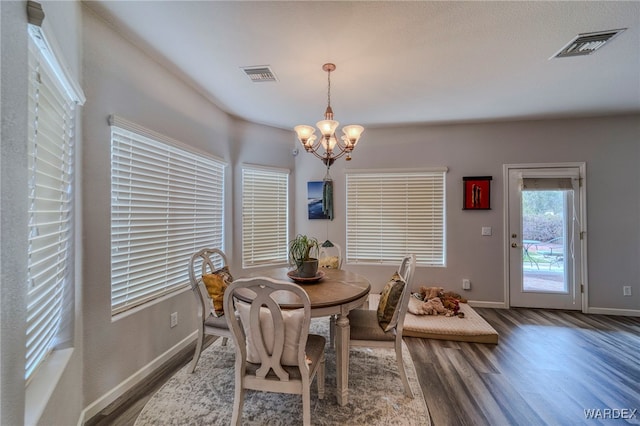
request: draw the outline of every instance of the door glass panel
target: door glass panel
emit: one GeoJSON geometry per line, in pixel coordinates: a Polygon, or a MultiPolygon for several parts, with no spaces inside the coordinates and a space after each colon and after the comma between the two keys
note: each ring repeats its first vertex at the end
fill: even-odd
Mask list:
{"type": "Polygon", "coordinates": [[[522,190],[522,275],[522,292],[568,293],[568,282],[565,267],[567,256],[567,229],[568,217],[573,213],[566,208],[571,205],[568,201],[570,191],[560,190],[536,190],[532,191],[522,190]]]}

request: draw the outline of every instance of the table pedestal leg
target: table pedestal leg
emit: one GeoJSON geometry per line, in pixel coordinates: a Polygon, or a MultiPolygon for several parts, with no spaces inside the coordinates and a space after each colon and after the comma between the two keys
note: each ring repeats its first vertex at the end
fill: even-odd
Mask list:
{"type": "Polygon", "coordinates": [[[345,406],[348,402],[348,381],[349,359],[349,349],[350,331],[348,313],[339,314],[336,321],[336,365],[337,395],[337,401],[340,406],[345,406]]]}

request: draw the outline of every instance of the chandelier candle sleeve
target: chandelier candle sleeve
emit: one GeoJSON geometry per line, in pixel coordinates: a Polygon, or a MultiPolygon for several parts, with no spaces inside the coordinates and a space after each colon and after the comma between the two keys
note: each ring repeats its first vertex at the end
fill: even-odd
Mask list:
{"type": "Polygon", "coordinates": [[[331,166],[335,160],[345,155],[347,161],[351,160],[351,153],[355,148],[364,130],[363,126],[357,125],[351,125],[345,126],[342,130],[344,134],[339,140],[335,133],[339,126],[339,122],[334,120],[333,113],[330,102],[331,98],[330,74],[337,68],[334,64],[328,63],[323,65],[323,70],[327,72],[328,78],[327,106],[324,119],[316,123],[316,127],[320,130],[321,138],[318,142],[314,127],[307,125],[299,125],[294,127],[298,139],[308,153],[310,152],[323,161],[327,167],[331,166]],[[324,150],[324,155],[318,152],[321,146],[324,150]]]}

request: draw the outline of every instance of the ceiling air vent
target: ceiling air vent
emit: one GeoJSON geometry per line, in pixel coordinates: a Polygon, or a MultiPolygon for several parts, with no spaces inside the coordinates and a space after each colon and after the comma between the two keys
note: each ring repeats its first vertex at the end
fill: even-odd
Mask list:
{"type": "Polygon", "coordinates": [[[613,30],[580,34],[576,37],[551,58],[558,57],[556,58],[588,55],[593,53],[626,29],[627,28],[613,30]]]}
{"type": "Polygon", "coordinates": [[[268,66],[253,66],[251,67],[244,67],[242,68],[246,75],[254,82],[268,82],[277,81],[276,76],[268,66]]]}

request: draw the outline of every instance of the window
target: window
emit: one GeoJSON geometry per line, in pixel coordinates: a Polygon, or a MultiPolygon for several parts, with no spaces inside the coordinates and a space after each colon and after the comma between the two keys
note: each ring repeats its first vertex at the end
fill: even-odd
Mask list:
{"type": "Polygon", "coordinates": [[[63,335],[70,332],[62,326],[73,290],[74,232],[74,205],[75,117],[76,105],[84,102],[82,91],[68,76],[59,62],[40,27],[29,25],[28,63],[29,67],[28,90],[28,240],[27,267],[27,331],[25,379],[29,380],[37,368],[46,358],[49,353],[70,337],[63,335]]]}
{"type": "Polygon", "coordinates": [[[187,149],[178,142],[130,123],[119,117],[111,116],[111,298],[112,314],[116,314],[188,286],[188,259],[196,251],[205,247],[224,249],[224,173],[225,163],[208,155],[199,154],[187,149]]]}
{"type": "Polygon", "coordinates": [[[288,230],[288,170],[283,170],[248,166],[244,166],[242,172],[242,236],[243,244],[242,251],[243,267],[270,265],[287,262],[288,230]]]}
{"type": "Polygon", "coordinates": [[[423,171],[373,172],[358,172],[348,171],[347,176],[347,244],[346,255],[348,263],[398,264],[406,253],[416,253],[417,264],[424,266],[445,266],[445,167],[434,170],[423,171]]]}

